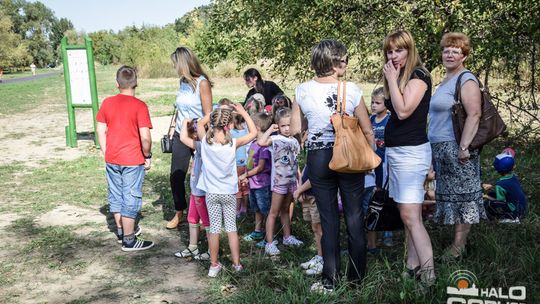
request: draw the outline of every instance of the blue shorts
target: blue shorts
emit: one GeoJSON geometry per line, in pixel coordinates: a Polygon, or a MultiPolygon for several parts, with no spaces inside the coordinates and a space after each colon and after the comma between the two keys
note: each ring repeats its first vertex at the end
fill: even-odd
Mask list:
{"type": "Polygon", "coordinates": [[[106,175],[108,184],[108,188],[109,211],[112,213],[120,213],[122,216],[135,219],[142,207],[142,187],[144,180],[144,165],[134,166],[124,166],[106,163],[106,175]]]}
{"type": "Polygon", "coordinates": [[[249,198],[251,208],[256,211],[260,212],[263,216],[267,216],[269,212],[271,201],[271,195],[270,186],[268,186],[258,189],[250,189],[250,193],[249,198]]]}

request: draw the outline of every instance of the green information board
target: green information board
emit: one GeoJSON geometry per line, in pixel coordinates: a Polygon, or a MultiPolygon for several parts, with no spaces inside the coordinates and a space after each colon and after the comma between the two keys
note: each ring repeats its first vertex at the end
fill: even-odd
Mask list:
{"type": "Polygon", "coordinates": [[[75,116],[75,108],[91,108],[93,113],[94,139],[96,147],[100,147],[99,146],[96,130],[96,117],[99,106],[98,101],[93,52],[92,41],[87,35],[84,39],[85,45],[68,45],[67,37],[64,37],[61,42],[61,47],[63,60],[64,74],[68,116],[68,126],[66,126],[66,145],[70,147],[77,147],[77,136],[75,116]]]}

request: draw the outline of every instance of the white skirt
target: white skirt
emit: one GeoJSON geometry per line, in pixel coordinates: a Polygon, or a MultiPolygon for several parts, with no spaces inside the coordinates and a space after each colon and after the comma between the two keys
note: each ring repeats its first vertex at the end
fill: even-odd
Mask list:
{"type": "Polygon", "coordinates": [[[397,203],[412,203],[421,204],[424,200],[424,182],[432,161],[431,147],[429,142],[424,144],[416,146],[408,146],[386,147],[386,156],[389,168],[389,196],[393,198],[397,203]]]}

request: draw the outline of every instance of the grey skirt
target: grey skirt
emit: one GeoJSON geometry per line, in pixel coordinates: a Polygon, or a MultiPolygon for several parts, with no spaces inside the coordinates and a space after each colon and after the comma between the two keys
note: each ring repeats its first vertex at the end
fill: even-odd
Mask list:
{"type": "Polygon", "coordinates": [[[479,150],[474,150],[470,151],[470,158],[467,163],[461,164],[458,160],[458,151],[459,147],[455,141],[447,141],[449,142],[432,143],[432,150],[434,161],[434,169],[436,172],[436,188],[435,192],[436,202],[436,210],[433,219],[436,223],[447,224],[474,224],[487,217],[484,209],[480,176],[480,171],[479,150]]]}

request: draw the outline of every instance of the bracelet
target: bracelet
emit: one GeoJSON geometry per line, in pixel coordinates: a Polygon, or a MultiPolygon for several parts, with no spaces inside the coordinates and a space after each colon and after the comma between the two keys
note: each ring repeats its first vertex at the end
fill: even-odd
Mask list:
{"type": "Polygon", "coordinates": [[[459,149],[462,151],[464,151],[468,150],[468,147],[461,147],[460,145],[459,149]]]}

